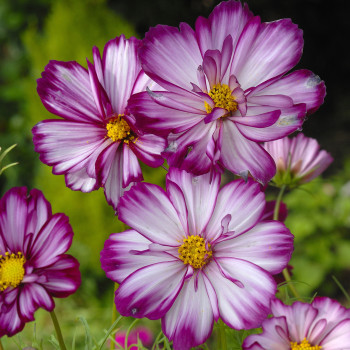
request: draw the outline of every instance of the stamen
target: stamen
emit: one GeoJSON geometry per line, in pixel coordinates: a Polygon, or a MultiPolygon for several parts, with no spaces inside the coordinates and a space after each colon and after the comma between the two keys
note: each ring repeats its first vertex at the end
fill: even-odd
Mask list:
{"type": "Polygon", "coordinates": [[[291,350],[319,350],[323,347],[317,345],[315,346],[311,346],[307,339],[305,338],[304,337],[303,341],[298,344],[297,342],[291,342],[291,350]]]}
{"type": "MultiPolygon", "coordinates": [[[[215,85],[214,85],[211,90],[210,89],[209,95],[212,99],[215,105],[215,107],[218,107],[226,109],[229,113],[223,116],[231,115],[230,114],[238,109],[238,104],[235,100],[234,96],[230,95],[233,94],[228,85],[219,83],[215,85]]],[[[206,110],[208,114],[211,113],[211,112],[213,108],[206,102],[204,102],[206,110]]]]}
{"type": "Polygon", "coordinates": [[[179,257],[185,265],[190,264],[193,268],[198,269],[202,267],[207,264],[212,255],[211,246],[208,242],[207,247],[203,238],[199,236],[192,235],[187,238],[183,239],[183,244],[178,248],[179,257]]]}
{"type": "Polygon", "coordinates": [[[15,288],[20,284],[23,279],[25,272],[25,270],[23,266],[26,260],[21,252],[18,252],[17,254],[6,252],[4,256],[0,254],[0,291],[4,291],[6,288],[11,287],[15,288]]]}
{"type": "Polygon", "coordinates": [[[113,117],[111,118],[106,126],[107,132],[107,137],[111,138],[114,142],[118,141],[122,141],[126,143],[129,143],[129,141],[136,142],[135,136],[127,122],[121,117],[125,116],[123,114],[119,114],[117,117],[113,117]]]}

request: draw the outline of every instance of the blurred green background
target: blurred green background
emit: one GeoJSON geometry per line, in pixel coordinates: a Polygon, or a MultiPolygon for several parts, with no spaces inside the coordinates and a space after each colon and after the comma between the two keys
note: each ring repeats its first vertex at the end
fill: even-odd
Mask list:
{"type": "MultiPolygon", "coordinates": [[[[83,283],[77,294],[67,299],[57,301],[59,315],[65,319],[65,329],[71,336],[77,328],[77,342],[84,337],[84,328],[75,317],[82,315],[88,320],[93,336],[102,337],[101,329],[109,328],[111,311],[105,307],[111,303],[113,286],[100,268],[99,253],[110,233],[123,230],[121,224],[105,201],[102,189],[89,194],[72,191],[65,187],[64,177],[51,175],[51,168],[42,164],[33,149],[31,129],[40,120],[52,118],[43,106],[36,92],[36,82],[49,60],[77,61],[86,67],[86,58],[91,59],[93,45],[102,49],[107,41],[123,33],[126,37],[135,36],[142,38],[149,27],[159,23],[177,26],[182,20],[193,25],[198,15],[207,16],[219,1],[207,0],[150,1],[60,0],[0,0],[0,146],[4,149],[15,143],[19,145],[7,156],[5,164],[17,161],[21,164],[7,170],[0,179],[0,190],[2,194],[12,186],[38,187],[52,204],[53,212],[64,212],[69,216],[75,233],[75,238],[70,253],[77,257],[81,264],[83,283]]],[[[349,90],[349,50],[345,50],[343,42],[350,35],[345,11],[341,11],[343,0],[332,1],[332,6],[320,0],[275,1],[271,0],[252,0],[247,2],[251,10],[265,21],[289,17],[303,29],[305,42],[304,54],[297,68],[308,68],[325,80],[328,94],[323,107],[304,124],[304,133],[308,136],[317,138],[323,148],[331,152],[336,161],[325,174],[324,180],[319,179],[285,196],[289,211],[287,225],[295,236],[295,251],[291,263],[294,267],[292,274],[302,295],[309,296],[316,293],[343,300],[343,294],[331,277],[336,276],[346,290],[350,291],[350,197],[349,90]]],[[[47,340],[52,331],[47,313],[40,309],[37,313],[36,333],[47,340]]],[[[148,182],[163,183],[164,170],[155,170],[144,167],[145,177],[148,182]]],[[[28,346],[35,326],[29,324],[22,336],[22,342],[28,346]]],[[[6,348],[12,348],[14,342],[8,342],[6,348]]],[[[158,323],[152,323],[151,327],[158,328],[158,323]]]]}

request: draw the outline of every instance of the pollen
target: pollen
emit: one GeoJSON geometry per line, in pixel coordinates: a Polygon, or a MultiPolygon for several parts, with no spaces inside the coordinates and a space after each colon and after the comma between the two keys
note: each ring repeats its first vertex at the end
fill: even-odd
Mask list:
{"type": "Polygon", "coordinates": [[[212,256],[211,245],[208,243],[207,247],[203,238],[199,236],[192,235],[182,240],[183,244],[178,248],[179,257],[185,265],[190,264],[194,269],[199,269],[206,265],[211,257],[212,256]]]}
{"type": "Polygon", "coordinates": [[[304,338],[303,341],[298,344],[297,342],[291,342],[291,350],[319,350],[323,347],[317,345],[315,346],[310,345],[310,344],[306,338],[304,338]]]}
{"type": "Polygon", "coordinates": [[[112,117],[106,126],[107,132],[107,136],[115,142],[118,141],[122,141],[126,143],[130,143],[128,142],[131,141],[136,142],[135,137],[130,127],[127,122],[123,119],[124,114],[120,114],[116,117],[112,117]]]}
{"type": "Polygon", "coordinates": [[[17,254],[6,252],[4,256],[0,254],[0,291],[4,291],[6,288],[11,287],[15,288],[20,284],[23,279],[25,273],[24,266],[23,266],[26,260],[21,252],[18,252],[17,254]]]}
{"type": "MultiPolygon", "coordinates": [[[[230,113],[235,111],[238,109],[238,105],[228,85],[218,83],[213,86],[209,93],[209,95],[212,99],[214,103],[215,107],[218,107],[226,109],[229,113],[223,116],[226,116],[230,114],[230,113]]],[[[207,113],[211,113],[211,112],[213,108],[206,102],[204,102],[207,113]]]]}

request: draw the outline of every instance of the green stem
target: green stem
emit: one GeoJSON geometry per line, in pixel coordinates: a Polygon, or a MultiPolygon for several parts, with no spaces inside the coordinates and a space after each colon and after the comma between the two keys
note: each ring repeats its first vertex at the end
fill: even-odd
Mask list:
{"type": "MultiPolygon", "coordinates": [[[[286,282],[292,293],[298,300],[300,300],[300,296],[296,289],[295,288],[292,282],[291,277],[287,268],[285,268],[282,272],[286,282]]],[[[280,205],[282,200],[283,195],[286,189],[286,185],[283,185],[281,188],[276,200],[274,211],[273,219],[278,221],[280,205]]]]}
{"type": "Polygon", "coordinates": [[[4,350],[2,345],[1,338],[0,339],[0,350],[4,350]]]}
{"type": "Polygon", "coordinates": [[[219,330],[219,349],[223,350],[227,350],[226,334],[225,331],[225,325],[221,319],[220,318],[218,322],[219,330]]]}
{"type": "MultiPolygon", "coordinates": [[[[116,283],[114,283],[114,291],[113,295],[112,310],[112,324],[114,324],[117,319],[118,314],[115,303],[114,302],[114,298],[115,292],[117,289],[119,285],[116,283]]],[[[111,350],[115,349],[115,345],[111,340],[110,345],[110,350],[111,350]]]]}
{"type": "Polygon", "coordinates": [[[53,309],[50,313],[51,318],[54,325],[54,326],[58,340],[59,344],[61,350],[66,350],[66,347],[63,338],[61,330],[55,313],[53,309]]]}

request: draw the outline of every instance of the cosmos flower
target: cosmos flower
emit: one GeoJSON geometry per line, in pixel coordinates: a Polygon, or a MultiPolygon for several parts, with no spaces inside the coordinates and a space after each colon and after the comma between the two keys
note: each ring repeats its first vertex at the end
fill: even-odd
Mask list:
{"type": "Polygon", "coordinates": [[[165,155],[170,165],[198,174],[207,173],[211,168],[219,169],[226,168],[236,174],[247,176],[249,171],[257,181],[265,184],[274,176],[276,168],[273,160],[259,143],[281,138],[300,128],[306,115],[316,110],[323,102],[325,91],[324,83],[309,70],[300,70],[287,74],[300,59],[303,48],[302,32],[289,18],[267,23],[261,23],[260,18],[250,12],[247,5],[242,6],[239,1],[227,1],[218,5],[207,19],[200,17],[196,20],[195,30],[185,23],[180,23],[180,29],[164,25],[158,25],[147,33],[139,50],[142,67],[147,74],[167,91],[162,92],[150,89],[146,92],[134,95],[129,102],[130,111],[137,117],[137,123],[141,129],[168,137],[168,146],[165,155]]]}
{"type": "Polygon", "coordinates": [[[38,82],[38,94],[48,111],[63,118],[45,120],[37,124],[33,129],[33,142],[42,162],[53,167],[53,174],[64,174],[67,186],[72,189],[89,192],[103,186],[107,202],[116,209],[120,197],[129,186],[143,179],[138,158],[149,166],[158,167],[164,162],[160,154],[166,145],[164,139],[148,134],[142,134],[134,127],[134,119],[127,113],[126,104],[131,94],[145,90],[145,86],[151,86],[152,82],[142,71],[136,52],[141,42],[134,38],[126,39],[122,36],[108,42],[105,46],[102,59],[97,48],[93,48],[94,65],[88,62],[88,71],[76,62],[66,62],[50,61],[38,82]]]}
{"type": "Polygon", "coordinates": [[[167,192],[155,184],[138,183],[121,198],[118,218],[132,228],[126,231],[112,234],[106,242],[101,254],[101,263],[107,277],[120,284],[115,294],[115,303],[120,315],[162,320],[162,328],[167,337],[174,342],[174,350],[185,350],[202,343],[210,336],[214,322],[220,318],[229,326],[236,329],[247,329],[260,326],[270,310],[270,301],[276,291],[276,285],[271,275],[279,273],[288,264],[293,248],[293,237],[284,224],[278,221],[261,221],[265,205],[265,199],[259,184],[250,179],[246,183],[242,180],[233,181],[220,189],[220,175],[216,173],[196,177],[189,173],[171,167],[166,179],[167,192]]]}
{"type": "Polygon", "coordinates": [[[317,297],[311,304],[296,302],[291,306],[285,305],[277,299],[272,302],[272,312],[274,317],[267,319],[263,322],[263,333],[249,336],[244,340],[243,347],[244,350],[339,350],[350,349],[350,311],[341,306],[337,301],[324,297],[317,297]]]}
{"type": "Polygon", "coordinates": [[[17,187],[9,190],[0,201],[0,333],[0,337],[4,335],[11,336],[21,331],[26,322],[34,320],[34,312],[40,307],[52,312],[55,306],[53,297],[63,298],[75,292],[81,283],[79,264],[75,258],[64,253],[68,250],[72,243],[73,233],[68,221],[68,217],[63,214],[52,214],[50,205],[41,192],[35,189],[31,190],[28,197],[26,187],[17,187]]]}
{"type": "Polygon", "coordinates": [[[278,186],[286,185],[292,187],[308,182],[320,175],[332,162],[333,160],[332,156],[324,150],[320,151],[320,147],[318,143],[315,139],[306,137],[300,132],[296,137],[290,138],[286,137],[282,139],[265,143],[264,147],[266,150],[272,157],[276,163],[277,171],[273,181],[278,186]]]}

